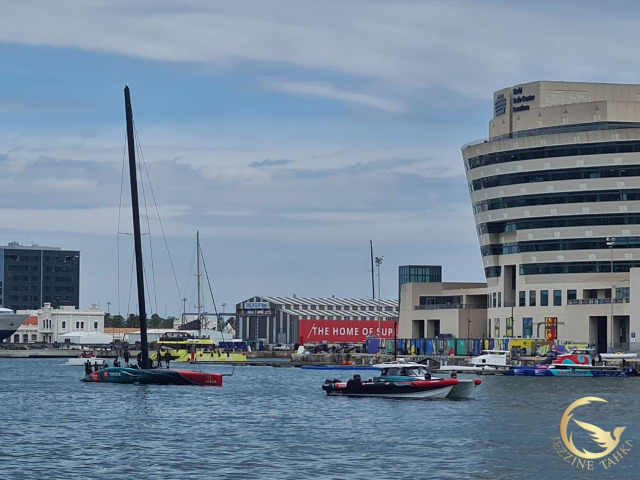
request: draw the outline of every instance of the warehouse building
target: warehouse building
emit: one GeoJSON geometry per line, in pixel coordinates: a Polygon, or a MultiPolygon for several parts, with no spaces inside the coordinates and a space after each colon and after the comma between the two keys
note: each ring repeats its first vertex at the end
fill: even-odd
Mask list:
{"type": "Polygon", "coordinates": [[[395,325],[398,319],[398,302],[394,300],[387,300],[336,298],[317,298],[256,296],[236,305],[236,322],[239,338],[255,341],[263,340],[270,344],[290,344],[329,341],[327,342],[364,342],[367,337],[378,337],[378,331],[383,338],[393,338],[395,325]]]}

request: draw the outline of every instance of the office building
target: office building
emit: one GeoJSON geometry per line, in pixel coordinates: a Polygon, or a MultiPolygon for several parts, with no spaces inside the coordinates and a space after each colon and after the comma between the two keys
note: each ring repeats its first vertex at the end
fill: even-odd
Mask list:
{"type": "Polygon", "coordinates": [[[493,117],[489,123],[489,138],[464,145],[462,152],[487,282],[487,335],[491,337],[541,337],[541,330],[551,337],[596,344],[599,349],[633,349],[640,324],[639,312],[631,309],[632,301],[640,302],[640,261],[640,85],[539,81],[505,88],[493,94],[493,117]]]}
{"type": "Polygon", "coordinates": [[[322,342],[364,342],[367,337],[377,336],[379,330],[383,338],[393,338],[395,325],[398,318],[398,302],[393,300],[326,298],[282,297],[256,296],[236,305],[236,326],[240,338],[256,341],[261,340],[271,344],[276,343],[286,344],[322,342]]]}
{"type": "Polygon", "coordinates": [[[63,306],[72,306],[79,308],[80,251],[61,250],[56,247],[48,247],[35,245],[25,246],[13,241],[5,246],[0,246],[0,306],[16,310],[36,310],[42,307],[44,303],[50,303],[54,309],[63,306]]]}

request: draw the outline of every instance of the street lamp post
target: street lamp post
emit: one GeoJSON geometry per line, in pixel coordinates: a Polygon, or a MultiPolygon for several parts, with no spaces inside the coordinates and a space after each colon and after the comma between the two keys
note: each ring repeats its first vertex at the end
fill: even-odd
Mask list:
{"type": "Polygon", "coordinates": [[[616,237],[606,237],[606,244],[610,251],[610,267],[612,283],[610,303],[611,303],[610,322],[610,351],[614,351],[613,332],[613,319],[614,295],[615,289],[614,280],[613,249],[616,243],[616,237]]]}
{"type": "Polygon", "coordinates": [[[380,270],[383,259],[382,255],[381,257],[375,257],[375,264],[377,268],[378,284],[378,327],[379,349],[382,345],[381,322],[381,307],[380,303],[381,299],[381,285],[380,270]]]}

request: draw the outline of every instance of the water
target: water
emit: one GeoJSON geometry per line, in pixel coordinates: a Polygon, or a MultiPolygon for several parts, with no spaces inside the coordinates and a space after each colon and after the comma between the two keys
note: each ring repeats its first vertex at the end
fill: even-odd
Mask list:
{"type": "MultiPolygon", "coordinates": [[[[634,403],[640,392],[640,378],[566,379],[486,376],[469,401],[405,400],[327,397],[320,387],[326,377],[346,377],[348,372],[303,370],[294,368],[238,367],[221,388],[80,383],[84,368],[64,366],[64,359],[0,359],[0,479],[73,479],[306,479],[420,479],[636,478],[640,478],[640,416],[634,403]],[[554,454],[549,438],[558,436],[560,416],[570,403],[583,396],[600,396],[611,403],[579,408],[575,416],[610,431],[615,426],[627,426],[622,438],[637,446],[619,463],[605,472],[599,464],[594,472],[579,471],[554,454]]],[[[232,371],[229,366],[202,366],[203,371],[232,371]]],[[[574,432],[577,447],[585,435],[574,432]]],[[[597,445],[581,444],[596,452],[597,445]]],[[[365,379],[373,372],[364,371],[365,379]]]]}

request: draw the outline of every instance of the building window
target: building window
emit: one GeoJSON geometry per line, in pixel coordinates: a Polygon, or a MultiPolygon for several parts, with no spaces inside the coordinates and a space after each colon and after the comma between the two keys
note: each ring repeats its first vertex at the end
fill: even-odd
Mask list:
{"type": "Polygon", "coordinates": [[[536,291],[529,291],[529,306],[536,306],[536,291]]]}
{"type": "Polygon", "coordinates": [[[498,293],[494,292],[492,294],[492,307],[495,308],[497,307],[497,294],[498,293]]]}
{"type": "Polygon", "coordinates": [[[567,303],[568,303],[572,300],[576,300],[577,298],[577,290],[567,290],[567,303]]]}
{"type": "Polygon", "coordinates": [[[500,308],[502,305],[502,292],[498,292],[498,307],[500,308]]]}
{"type": "Polygon", "coordinates": [[[84,322],[81,322],[81,329],[84,329],[84,322]]]}
{"type": "Polygon", "coordinates": [[[79,323],[77,320],[76,325],[76,329],[79,329],[79,323]]]}
{"type": "Polygon", "coordinates": [[[94,330],[97,330],[98,328],[98,322],[96,322],[98,321],[94,322],[94,330]]]}
{"type": "Polygon", "coordinates": [[[618,299],[628,299],[630,296],[630,287],[617,287],[615,291],[615,298],[618,299]]]}
{"type": "Polygon", "coordinates": [[[62,329],[65,329],[66,327],[66,321],[62,321],[61,326],[62,329]]]}
{"type": "Polygon", "coordinates": [[[508,337],[513,337],[513,319],[512,317],[508,317],[507,319],[506,317],[506,332],[505,336],[508,337]]]}
{"type": "Polygon", "coordinates": [[[553,303],[554,306],[561,306],[562,302],[561,303],[562,294],[562,290],[554,290],[553,303]]]}
{"type": "Polygon", "coordinates": [[[532,336],[532,318],[530,317],[524,317],[523,320],[523,338],[531,338],[532,336]]]}
{"type": "Polygon", "coordinates": [[[494,330],[495,338],[499,338],[500,336],[500,319],[498,318],[497,317],[494,321],[494,330]]]}
{"type": "Polygon", "coordinates": [[[540,299],[540,305],[543,306],[548,306],[548,290],[541,290],[540,299]]]}
{"type": "Polygon", "coordinates": [[[522,307],[526,306],[526,292],[524,291],[520,291],[519,294],[519,306],[522,307]]]}

